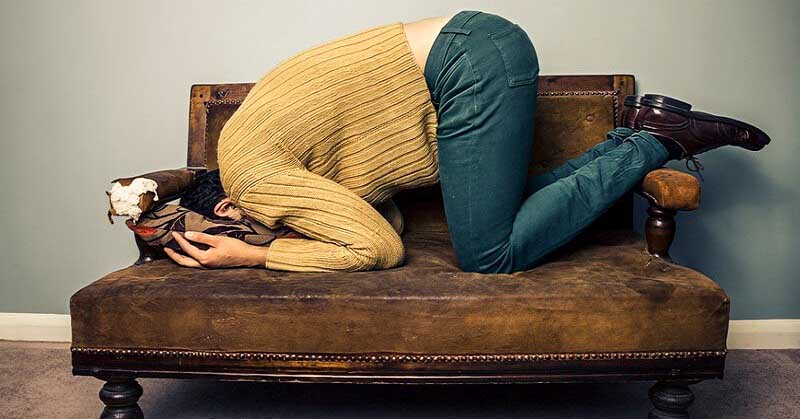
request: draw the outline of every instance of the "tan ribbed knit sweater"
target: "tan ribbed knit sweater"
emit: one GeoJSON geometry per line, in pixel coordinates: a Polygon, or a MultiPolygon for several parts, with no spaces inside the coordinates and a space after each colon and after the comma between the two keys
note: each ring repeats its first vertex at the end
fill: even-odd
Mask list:
{"type": "Polygon", "coordinates": [[[393,268],[404,263],[405,251],[399,235],[373,205],[385,201],[401,190],[433,184],[439,180],[436,133],[437,117],[423,73],[415,61],[401,22],[366,29],[305,50],[281,62],[258,81],[221,131],[218,147],[218,160],[222,184],[229,197],[248,215],[273,229],[282,223],[312,239],[278,238],[271,244],[265,264],[268,269],[292,271],[352,271],[393,268]]]}

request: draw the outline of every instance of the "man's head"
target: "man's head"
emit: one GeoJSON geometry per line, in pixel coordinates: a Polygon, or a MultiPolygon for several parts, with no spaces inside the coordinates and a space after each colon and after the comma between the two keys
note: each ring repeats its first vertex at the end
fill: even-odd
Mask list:
{"type": "Polygon", "coordinates": [[[201,214],[209,218],[226,218],[238,221],[243,218],[243,214],[240,209],[235,206],[233,202],[226,194],[221,184],[219,170],[213,170],[198,176],[185,192],[181,198],[180,205],[193,211],[201,214]]]}

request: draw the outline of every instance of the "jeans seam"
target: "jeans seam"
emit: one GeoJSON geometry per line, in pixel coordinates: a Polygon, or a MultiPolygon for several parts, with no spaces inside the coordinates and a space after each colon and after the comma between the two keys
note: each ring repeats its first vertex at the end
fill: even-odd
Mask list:
{"type": "MultiPolygon", "coordinates": [[[[475,116],[479,115],[480,109],[478,105],[478,98],[479,86],[478,86],[480,79],[478,72],[477,72],[473,63],[469,56],[469,48],[465,47],[461,42],[452,42],[460,49],[463,59],[465,60],[472,78],[472,82],[470,87],[472,99],[473,114],[469,121],[469,127],[472,128],[475,126],[475,116]]],[[[462,60],[461,56],[456,63],[454,63],[449,74],[454,71],[458,62],[462,60]]]]}
{"type": "Polygon", "coordinates": [[[470,127],[474,127],[475,123],[474,119],[479,115],[480,111],[478,104],[478,86],[480,78],[469,56],[468,48],[464,48],[464,56],[470,69],[472,76],[472,84],[471,88],[472,92],[473,106],[474,113],[473,114],[473,118],[470,118],[470,127]]]}

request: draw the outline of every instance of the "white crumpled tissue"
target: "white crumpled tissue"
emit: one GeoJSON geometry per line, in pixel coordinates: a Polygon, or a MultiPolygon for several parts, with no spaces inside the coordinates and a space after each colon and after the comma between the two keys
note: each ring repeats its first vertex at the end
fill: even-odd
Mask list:
{"type": "Polygon", "coordinates": [[[155,196],[154,201],[159,199],[156,191],[158,186],[157,182],[146,178],[135,178],[130,185],[126,186],[121,185],[120,182],[114,182],[111,189],[108,194],[112,208],[117,215],[122,216],[130,216],[136,222],[143,212],[139,205],[140,197],[147,192],[153,192],[155,196]]]}

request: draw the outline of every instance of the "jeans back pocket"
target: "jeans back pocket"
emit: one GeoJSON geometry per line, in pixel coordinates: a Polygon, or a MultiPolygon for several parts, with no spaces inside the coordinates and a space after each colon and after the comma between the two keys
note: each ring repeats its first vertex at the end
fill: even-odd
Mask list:
{"type": "Polygon", "coordinates": [[[506,73],[508,85],[511,87],[522,85],[532,84],[536,82],[538,77],[539,71],[538,58],[534,47],[526,32],[516,23],[497,32],[489,34],[489,37],[499,52],[502,58],[506,73]]]}

